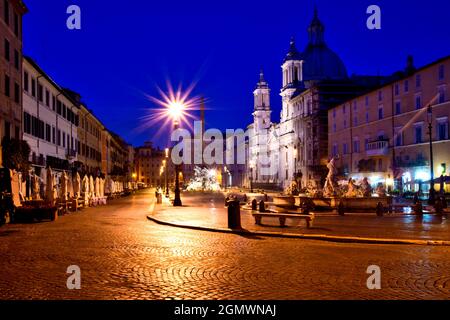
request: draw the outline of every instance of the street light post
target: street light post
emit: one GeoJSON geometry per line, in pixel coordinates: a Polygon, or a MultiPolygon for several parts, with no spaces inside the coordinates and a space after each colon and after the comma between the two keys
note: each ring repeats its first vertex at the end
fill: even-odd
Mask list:
{"type": "Polygon", "coordinates": [[[434,178],[434,166],[433,151],[432,130],[433,126],[432,125],[432,108],[431,103],[428,107],[427,112],[429,135],[430,160],[430,187],[428,203],[430,205],[434,205],[435,203],[435,199],[434,178]]]}
{"type": "MultiPolygon", "coordinates": [[[[175,194],[174,201],[173,205],[176,207],[180,207],[182,206],[181,195],[180,186],[179,175],[180,171],[180,167],[177,163],[175,166],[175,176],[176,174],[175,181],[175,194]]],[[[175,131],[179,129],[179,123],[178,119],[175,119],[174,124],[174,131],[175,131]]]]}
{"type": "Polygon", "coordinates": [[[169,150],[167,147],[165,150],[165,165],[166,163],[165,178],[166,194],[166,198],[169,198],[169,191],[168,176],[168,172],[169,150]]]}

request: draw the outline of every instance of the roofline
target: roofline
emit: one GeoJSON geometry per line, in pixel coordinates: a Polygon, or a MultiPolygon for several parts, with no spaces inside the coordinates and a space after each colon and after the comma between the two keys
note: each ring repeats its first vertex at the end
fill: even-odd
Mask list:
{"type": "Polygon", "coordinates": [[[30,57],[24,55],[23,57],[26,62],[27,62],[42,76],[53,86],[58,90],[60,94],[67,98],[75,107],[78,107],[78,103],[68,94],[67,93],[64,88],[63,88],[59,85],[30,57]]]}
{"type": "MultiPolygon", "coordinates": [[[[396,78],[387,82],[382,85],[377,86],[372,88],[364,93],[353,98],[348,100],[346,100],[332,108],[328,110],[332,110],[342,105],[359,98],[363,96],[365,96],[375,92],[383,88],[385,88],[391,86],[396,83],[404,80],[408,78],[410,78],[418,73],[435,65],[443,62],[447,60],[450,60],[450,55],[447,55],[421,67],[416,69],[415,71],[408,75],[404,75],[398,78],[396,78]]],[[[391,76],[395,75],[395,71],[391,76]]],[[[396,71],[399,72],[403,72],[401,71],[396,71]]]]}

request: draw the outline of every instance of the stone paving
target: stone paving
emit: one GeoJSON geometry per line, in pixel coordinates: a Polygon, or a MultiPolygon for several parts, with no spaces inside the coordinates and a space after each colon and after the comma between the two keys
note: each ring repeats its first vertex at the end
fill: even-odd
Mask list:
{"type": "MultiPolygon", "coordinates": [[[[278,218],[263,218],[262,225],[256,225],[250,210],[241,209],[241,223],[243,228],[250,231],[263,231],[299,234],[314,234],[339,236],[419,240],[450,240],[450,218],[433,215],[416,216],[412,214],[396,214],[379,217],[374,213],[347,214],[343,217],[331,213],[317,213],[313,227],[308,230],[305,226],[305,221],[294,220],[288,219],[286,228],[280,228],[278,218]]],[[[224,196],[220,193],[188,193],[183,195],[183,208],[174,208],[166,201],[161,206],[156,206],[153,216],[160,220],[179,224],[215,228],[227,228],[227,209],[224,205],[224,196]]]]}
{"type": "Polygon", "coordinates": [[[327,242],[292,239],[253,237],[197,231],[161,226],[148,221],[145,216],[150,212],[153,193],[149,191],[114,201],[109,206],[93,208],[62,217],[57,222],[49,223],[8,225],[0,228],[0,299],[446,299],[450,298],[450,248],[429,246],[341,244],[327,242]],[[382,290],[368,290],[366,286],[366,268],[374,264],[381,267],[382,290]],[[69,265],[78,265],[81,269],[81,290],[67,290],[66,285],[66,270],[69,265]]]}

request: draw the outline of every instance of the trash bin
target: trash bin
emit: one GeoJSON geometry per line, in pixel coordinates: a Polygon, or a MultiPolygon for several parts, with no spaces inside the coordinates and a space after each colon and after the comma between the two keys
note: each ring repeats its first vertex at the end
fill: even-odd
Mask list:
{"type": "Polygon", "coordinates": [[[241,229],[240,207],[240,204],[238,200],[231,200],[227,202],[228,206],[228,228],[233,229],[241,229]]]}

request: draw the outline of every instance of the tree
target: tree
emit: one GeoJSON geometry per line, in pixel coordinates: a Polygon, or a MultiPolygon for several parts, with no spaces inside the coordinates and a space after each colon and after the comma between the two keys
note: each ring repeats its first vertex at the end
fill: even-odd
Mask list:
{"type": "Polygon", "coordinates": [[[26,141],[17,139],[12,139],[5,137],[2,141],[3,165],[4,167],[21,172],[27,175],[30,169],[30,165],[29,158],[31,150],[29,145],[26,141]]]}

